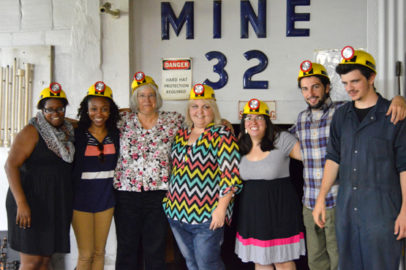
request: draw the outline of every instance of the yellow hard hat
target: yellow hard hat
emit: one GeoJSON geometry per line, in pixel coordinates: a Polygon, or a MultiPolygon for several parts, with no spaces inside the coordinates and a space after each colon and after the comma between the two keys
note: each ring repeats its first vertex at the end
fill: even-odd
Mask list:
{"type": "Polygon", "coordinates": [[[205,99],[214,99],[215,101],[215,93],[213,89],[213,88],[208,85],[200,84],[195,84],[191,90],[190,93],[190,100],[205,99]]]}
{"type": "Polygon", "coordinates": [[[266,103],[257,99],[253,98],[248,101],[244,107],[243,114],[251,114],[266,115],[270,116],[269,109],[266,103]]]}
{"type": "Polygon", "coordinates": [[[66,94],[65,93],[62,89],[61,85],[59,83],[55,82],[52,83],[48,86],[50,87],[45,88],[41,91],[39,99],[37,104],[39,104],[41,100],[45,99],[46,98],[59,98],[67,100],[66,94]]]}
{"type": "Polygon", "coordinates": [[[87,92],[87,96],[93,96],[104,97],[108,98],[113,99],[113,96],[112,89],[103,82],[102,81],[98,81],[90,87],[87,92]]]}
{"type": "Polygon", "coordinates": [[[340,64],[358,64],[366,67],[373,71],[375,74],[376,72],[376,65],[375,60],[371,54],[362,50],[354,50],[354,48],[350,46],[346,46],[342,49],[341,54],[343,59],[341,60],[340,64]]]}
{"type": "Polygon", "coordinates": [[[305,77],[319,75],[324,76],[329,79],[329,77],[326,69],[323,65],[309,61],[310,60],[304,60],[300,65],[300,69],[298,77],[298,82],[301,78],[305,77]]]}
{"type": "Polygon", "coordinates": [[[158,88],[157,84],[155,82],[150,76],[146,76],[143,72],[136,72],[131,86],[132,90],[132,93],[139,87],[143,85],[150,84],[154,85],[157,89],[158,88]]]}

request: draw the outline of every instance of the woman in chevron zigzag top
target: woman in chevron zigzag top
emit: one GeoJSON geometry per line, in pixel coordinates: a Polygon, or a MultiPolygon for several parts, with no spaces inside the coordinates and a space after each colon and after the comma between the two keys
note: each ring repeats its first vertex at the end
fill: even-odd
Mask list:
{"type": "Polygon", "coordinates": [[[172,148],[171,156],[172,160],[172,171],[167,195],[163,202],[163,206],[169,221],[172,230],[179,247],[185,259],[189,270],[222,270],[226,268],[220,257],[221,245],[223,241],[224,223],[230,221],[233,203],[233,195],[239,192],[242,187],[238,167],[240,156],[236,139],[229,128],[220,124],[221,120],[214,96],[214,90],[208,85],[196,84],[191,91],[186,116],[187,127],[178,130],[172,148]]]}
{"type": "Polygon", "coordinates": [[[255,270],[276,269],[296,269],[293,260],[305,254],[305,247],[300,202],[289,176],[289,157],[301,160],[300,146],[295,137],[287,132],[281,132],[270,122],[268,105],[257,99],[251,99],[244,107],[241,123],[241,131],[245,131],[239,139],[240,152],[242,156],[239,168],[244,182],[244,189],[239,196],[239,210],[235,252],[243,262],[255,262],[255,270]]]}

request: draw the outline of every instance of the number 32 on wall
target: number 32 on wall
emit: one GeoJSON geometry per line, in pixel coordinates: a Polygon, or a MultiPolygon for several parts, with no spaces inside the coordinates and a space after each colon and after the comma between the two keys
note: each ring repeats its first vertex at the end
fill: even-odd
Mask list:
{"type": "MultiPolygon", "coordinates": [[[[252,76],[261,72],[266,69],[268,63],[268,59],[266,55],[262,52],[258,50],[251,50],[244,53],[244,57],[248,60],[250,60],[254,58],[259,60],[258,64],[246,70],[243,76],[243,89],[268,89],[268,81],[256,81],[252,80],[252,76]]],[[[210,86],[214,89],[219,89],[223,87],[227,84],[228,80],[228,75],[224,68],[227,64],[227,60],[226,56],[222,53],[218,51],[212,51],[205,54],[206,57],[209,61],[213,59],[217,59],[218,60],[217,64],[213,66],[213,71],[219,75],[219,79],[217,82],[213,82],[207,79],[203,82],[210,86]]]]}

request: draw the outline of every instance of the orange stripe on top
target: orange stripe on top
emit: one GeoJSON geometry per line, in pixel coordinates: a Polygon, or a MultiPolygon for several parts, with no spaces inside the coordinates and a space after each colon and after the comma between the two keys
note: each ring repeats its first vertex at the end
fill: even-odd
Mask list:
{"type": "MultiPolygon", "coordinates": [[[[84,155],[87,156],[99,156],[100,152],[98,146],[91,145],[87,145],[84,155]]],[[[104,147],[103,151],[104,155],[115,154],[116,152],[114,144],[105,144],[104,147]]]]}

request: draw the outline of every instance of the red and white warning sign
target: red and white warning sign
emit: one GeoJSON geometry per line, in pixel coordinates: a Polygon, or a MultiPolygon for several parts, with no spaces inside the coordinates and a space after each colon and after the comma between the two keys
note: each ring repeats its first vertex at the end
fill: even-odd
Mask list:
{"type": "Polygon", "coordinates": [[[162,83],[161,92],[163,99],[178,100],[188,99],[189,93],[192,86],[192,62],[191,58],[167,58],[162,60],[162,83]]]}

